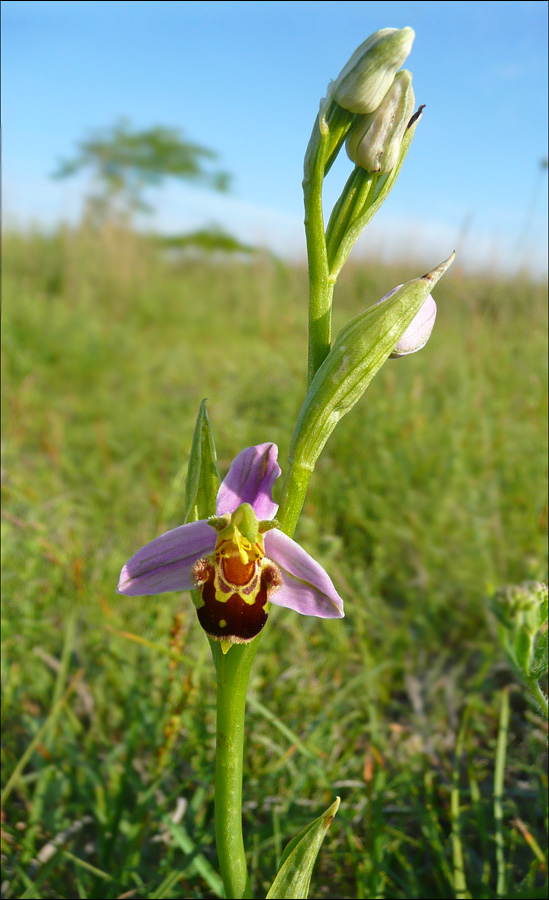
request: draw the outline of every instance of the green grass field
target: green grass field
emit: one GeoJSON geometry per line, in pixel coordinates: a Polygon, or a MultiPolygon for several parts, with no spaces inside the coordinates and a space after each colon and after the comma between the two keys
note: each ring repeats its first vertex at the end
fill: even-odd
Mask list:
{"type": "MultiPolygon", "coordinates": [[[[6,234],[3,257],[3,762],[5,787],[2,896],[14,898],[201,898],[222,896],[214,847],[212,778],[215,736],[215,677],[209,649],[188,594],[126,599],[114,593],[121,566],[138,547],[181,520],[186,463],[200,401],[207,396],[222,475],[239,449],[274,440],[284,469],[291,432],[304,395],[306,362],[307,272],[259,255],[251,260],[160,257],[146,241],[113,231],[97,237],[84,231],[46,236],[6,234]]],[[[386,364],[356,408],[340,423],[318,463],[296,537],[328,570],[346,603],[345,620],[317,620],[273,607],[252,674],[244,781],[245,830],[255,896],[265,896],[286,841],[339,795],[343,802],[321,851],[310,891],[314,898],[442,898],[543,897],[547,890],[547,729],[506,665],[489,609],[491,594],[502,585],[546,577],[546,287],[528,280],[470,277],[458,270],[447,274],[435,292],[440,312],[432,339],[420,354],[386,364]],[[495,765],[504,761],[506,704],[511,707],[503,787],[495,765]]],[[[336,290],[334,329],[399,283],[423,273],[408,264],[390,270],[371,264],[348,265],[336,290]]]]}

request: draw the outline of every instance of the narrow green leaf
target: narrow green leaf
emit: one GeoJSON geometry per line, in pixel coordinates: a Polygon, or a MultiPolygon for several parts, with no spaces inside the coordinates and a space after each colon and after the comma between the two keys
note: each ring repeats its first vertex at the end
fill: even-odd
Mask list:
{"type": "Polygon", "coordinates": [[[290,841],[283,854],[279,871],[267,895],[266,900],[282,900],[282,898],[293,898],[293,900],[306,900],[308,893],[312,872],[317,856],[327,831],[339,807],[340,798],[336,798],[334,802],[320,817],[315,820],[290,841]]]}
{"type": "Polygon", "coordinates": [[[342,108],[334,101],[330,106],[327,116],[329,131],[326,152],[326,160],[324,170],[324,177],[326,177],[342,146],[349,130],[356,118],[356,115],[342,108]]]}
{"type": "Polygon", "coordinates": [[[215,514],[215,503],[220,481],[217,465],[214,441],[204,399],[201,404],[196,423],[188,466],[186,483],[184,523],[196,521],[215,514]]]}
{"type": "Polygon", "coordinates": [[[518,667],[525,675],[529,676],[531,654],[532,654],[533,635],[527,627],[521,625],[515,632],[512,643],[514,654],[518,667]]]}
{"type": "Polygon", "coordinates": [[[63,856],[74,863],[77,867],[89,872],[100,879],[108,881],[114,881],[113,877],[102,870],[84,860],[63,848],[63,856]]]}
{"type": "Polygon", "coordinates": [[[83,671],[79,671],[71,682],[62,696],[52,708],[46,720],[37,732],[29,744],[19,760],[6,784],[0,800],[0,807],[3,807],[22,774],[34,751],[37,746],[44,741],[45,736],[56,721],[60,711],[76,688],[77,680],[81,675],[83,671]]]}
{"type": "Polygon", "coordinates": [[[168,817],[163,817],[163,822],[169,830],[175,843],[186,856],[191,857],[188,862],[204,880],[214,895],[220,898],[224,896],[223,882],[204,855],[198,850],[197,846],[191,838],[183,825],[179,823],[175,823],[168,817]]]}
{"type": "Polygon", "coordinates": [[[38,900],[41,896],[39,889],[44,882],[59,863],[63,856],[63,849],[59,847],[48,862],[42,866],[33,882],[24,892],[19,895],[22,900],[38,900]]]}
{"type": "Polygon", "coordinates": [[[164,900],[171,895],[171,893],[178,881],[184,877],[186,870],[175,870],[170,872],[154,892],[150,893],[147,900],[164,900]]]}
{"type": "Polygon", "coordinates": [[[549,633],[546,631],[538,636],[536,645],[532,656],[532,660],[530,666],[530,677],[539,680],[547,673],[549,666],[548,654],[549,648],[549,644],[548,639],[549,633]]]}
{"type": "Polygon", "coordinates": [[[292,743],[298,751],[311,760],[317,760],[319,753],[302,742],[296,733],[286,726],[284,722],[253,696],[249,696],[247,700],[248,706],[271,723],[292,743]]]}
{"type": "Polygon", "coordinates": [[[541,585],[539,592],[538,622],[538,627],[542,627],[547,622],[549,615],[549,593],[546,585],[541,585]]]}
{"type": "Polygon", "coordinates": [[[466,733],[471,708],[468,704],[465,709],[456,744],[450,807],[452,830],[451,834],[453,865],[453,882],[456,900],[463,900],[471,896],[467,889],[463,845],[461,838],[460,776],[460,764],[464,746],[466,733]]]}
{"type": "Polygon", "coordinates": [[[496,857],[497,871],[497,885],[496,890],[498,899],[506,896],[506,885],[507,877],[504,840],[504,815],[503,806],[505,767],[510,713],[509,694],[508,689],[503,689],[501,696],[501,704],[496,753],[494,779],[494,793],[493,798],[494,808],[496,857]]]}

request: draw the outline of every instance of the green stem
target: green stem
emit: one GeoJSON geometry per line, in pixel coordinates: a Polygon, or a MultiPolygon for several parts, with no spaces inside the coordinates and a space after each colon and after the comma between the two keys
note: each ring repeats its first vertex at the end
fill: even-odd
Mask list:
{"type": "Polygon", "coordinates": [[[501,699],[501,707],[496,752],[494,782],[494,808],[497,879],[496,894],[498,898],[505,897],[506,873],[503,830],[503,802],[505,764],[510,710],[508,689],[503,689],[501,699]]]}
{"type": "Polygon", "coordinates": [[[217,676],[217,733],[215,775],[215,829],[218,858],[227,898],[250,898],[251,894],[244,849],[242,829],[242,780],[246,692],[251,668],[259,643],[258,638],[248,644],[232,645],[227,653],[223,654],[220,643],[211,641],[217,676]]]}
{"type": "MultiPolygon", "coordinates": [[[[335,279],[331,278],[329,271],[322,201],[322,187],[326,168],[337,154],[340,142],[349,126],[344,117],[345,112],[334,105],[328,115],[328,120],[333,122],[334,131],[326,130],[326,121],[321,128],[319,116],[314,126],[305,160],[303,185],[305,214],[305,228],[308,262],[309,284],[308,377],[308,387],[331,349],[331,313],[335,279]]],[[[293,535],[305,498],[312,471],[291,463],[285,482],[277,516],[281,528],[289,537],[293,535]]]]}
{"type": "Polygon", "coordinates": [[[335,159],[355,117],[332,101],[319,113],[313,129],[305,157],[303,187],[305,211],[305,223],[309,276],[309,326],[308,385],[312,381],[317,370],[329,352],[331,344],[331,315],[333,292],[336,279],[330,274],[328,262],[322,200],[322,189],[324,177],[335,159]]]}
{"type": "Polygon", "coordinates": [[[314,163],[306,172],[303,182],[305,213],[305,229],[308,260],[309,282],[309,338],[308,361],[308,384],[310,384],[317,370],[330,350],[331,338],[331,310],[333,290],[333,284],[330,280],[326,248],[322,202],[322,187],[328,135],[324,134],[319,137],[314,163]]]}

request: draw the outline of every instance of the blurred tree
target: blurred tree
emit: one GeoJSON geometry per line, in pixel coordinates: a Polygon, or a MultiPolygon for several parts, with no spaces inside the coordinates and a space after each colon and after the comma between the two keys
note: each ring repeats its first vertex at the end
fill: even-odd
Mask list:
{"type": "Polygon", "coordinates": [[[250,254],[255,252],[255,247],[243,243],[214,223],[202,229],[179,235],[165,235],[157,238],[157,243],[162,247],[177,251],[182,251],[194,249],[200,251],[209,252],[220,251],[224,253],[241,253],[250,254]]]}
{"type": "Polygon", "coordinates": [[[160,186],[167,178],[176,178],[203,185],[218,191],[228,190],[230,177],[227,173],[210,169],[206,166],[217,159],[216,153],[200,145],[188,141],[175,129],[159,126],[143,130],[135,130],[127,120],[122,119],[109,129],[91,135],[79,143],[74,158],[60,161],[58,168],[53,174],[53,178],[62,179],[75,175],[84,170],[91,171],[94,186],[87,200],[87,214],[96,224],[112,217],[129,222],[137,212],[151,212],[151,206],[145,199],[146,190],[160,186]]]}

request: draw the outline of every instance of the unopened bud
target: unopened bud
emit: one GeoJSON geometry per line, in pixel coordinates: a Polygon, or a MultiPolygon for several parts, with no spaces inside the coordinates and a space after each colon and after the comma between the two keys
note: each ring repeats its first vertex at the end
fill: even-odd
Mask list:
{"type": "Polygon", "coordinates": [[[377,172],[385,174],[391,171],[397,164],[403,138],[413,113],[415,101],[411,73],[406,70],[397,73],[392,84],[378,108],[372,113],[365,115],[358,120],[347,138],[346,147],[347,153],[352,162],[371,173],[377,172]]]}
{"type": "Polygon", "coordinates": [[[332,87],[332,95],[339,105],[350,112],[365,114],[375,111],[380,104],[392,83],[396,72],[404,62],[410,52],[415,35],[413,29],[406,27],[402,29],[383,29],[376,32],[358,47],[340,73],[332,87]]]}
{"type": "Polygon", "coordinates": [[[492,608],[501,623],[509,629],[525,628],[528,633],[534,635],[547,619],[548,590],[545,584],[530,581],[517,585],[509,585],[498,590],[492,599],[492,608]]]}
{"type": "MultiPolygon", "coordinates": [[[[437,311],[437,306],[431,294],[429,294],[418,312],[390,354],[390,359],[395,359],[415,353],[424,347],[430,338],[435,322],[437,311]]],[[[388,300],[403,285],[399,285],[374,305],[378,305],[388,300]]]]}
{"type": "MultiPolygon", "coordinates": [[[[548,668],[547,641],[547,623],[549,607],[549,600],[547,586],[538,582],[526,582],[519,585],[510,585],[498,590],[492,600],[492,608],[498,620],[499,625],[498,630],[500,639],[511,663],[521,678],[532,691],[532,683],[546,676],[548,668]]],[[[539,706],[547,717],[547,701],[539,706]]],[[[534,690],[534,694],[539,704],[540,696],[534,690]]]]}
{"type": "Polygon", "coordinates": [[[404,352],[415,352],[428,338],[433,322],[421,338],[414,326],[415,321],[430,296],[430,292],[452,263],[455,253],[450,257],[429,273],[396,289],[381,302],[373,305],[346,324],[338,335],[330,351],[317,371],[310,385],[295,427],[290,449],[290,461],[312,470],[325,443],[338,422],[358,401],[379,369],[390,355],[399,347],[405,335],[414,329],[413,347],[404,352]]]}

